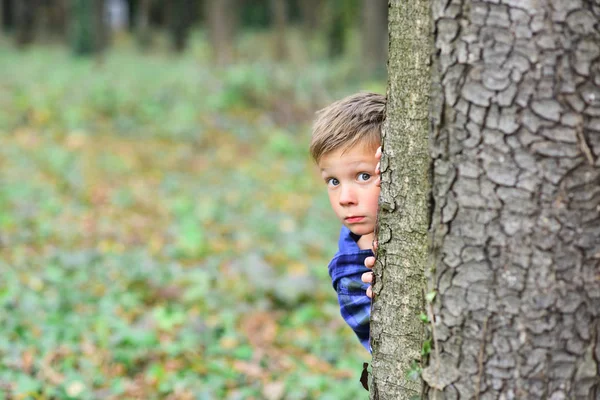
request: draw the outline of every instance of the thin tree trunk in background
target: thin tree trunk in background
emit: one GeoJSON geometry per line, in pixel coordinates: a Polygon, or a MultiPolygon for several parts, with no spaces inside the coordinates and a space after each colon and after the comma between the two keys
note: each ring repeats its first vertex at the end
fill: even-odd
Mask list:
{"type": "Polygon", "coordinates": [[[151,47],[150,17],[151,0],[139,0],[136,18],[136,35],[137,41],[141,48],[146,49],[151,47]]]}
{"type": "Polygon", "coordinates": [[[1,34],[7,31],[5,23],[5,2],[4,0],[0,0],[0,34],[1,34]]]}
{"type": "Polygon", "coordinates": [[[386,65],[388,53],[388,4],[387,0],[362,0],[362,18],[361,22],[362,34],[362,49],[364,64],[363,62],[364,69],[367,74],[379,76],[384,76],[386,69],[386,65]]]}
{"type": "Polygon", "coordinates": [[[93,41],[92,18],[92,7],[88,0],[71,0],[71,14],[70,18],[71,26],[71,35],[72,47],[75,54],[82,55],[87,55],[93,53],[94,47],[93,41]]]}
{"type": "Polygon", "coordinates": [[[33,42],[35,29],[35,13],[37,0],[19,0],[14,3],[15,11],[15,41],[18,47],[23,47],[33,42]]]}
{"type": "Polygon", "coordinates": [[[173,47],[176,52],[183,52],[187,44],[192,13],[192,0],[172,0],[168,6],[170,8],[169,17],[169,29],[170,29],[173,47]]]}
{"type": "Polygon", "coordinates": [[[34,27],[34,37],[38,38],[39,42],[47,42],[51,37],[51,5],[44,1],[39,1],[36,7],[36,15],[34,27]]]}
{"type": "Polygon", "coordinates": [[[328,54],[330,58],[337,58],[343,55],[345,51],[346,41],[346,22],[344,19],[344,7],[343,0],[327,0],[325,7],[325,11],[324,15],[325,21],[323,25],[326,30],[328,49],[328,54]]]}
{"type": "Polygon", "coordinates": [[[270,0],[271,14],[274,27],[274,60],[281,61],[287,57],[286,40],[287,9],[286,0],[270,0]]]}
{"type": "Polygon", "coordinates": [[[426,398],[461,399],[600,399],[600,162],[600,58],[600,9],[595,1],[521,1],[485,2],[432,0],[436,50],[434,77],[442,90],[434,98],[433,119],[434,195],[433,230],[436,267],[431,276],[438,294],[434,306],[435,321],[434,352],[422,376],[430,387],[426,398]]]}
{"type": "Polygon", "coordinates": [[[236,2],[235,0],[206,0],[206,10],[205,14],[208,24],[209,38],[212,46],[215,62],[219,65],[224,65],[233,62],[234,58],[234,38],[238,20],[236,2]]]}
{"type": "Polygon", "coordinates": [[[386,119],[383,132],[382,182],[380,199],[377,266],[374,270],[375,278],[374,290],[376,294],[373,304],[371,320],[371,343],[373,349],[371,399],[385,399],[402,400],[420,396],[422,385],[420,379],[412,380],[406,376],[415,362],[419,363],[421,346],[424,336],[424,325],[418,317],[424,307],[423,292],[425,286],[424,270],[428,264],[428,243],[430,184],[430,158],[428,152],[428,106],[431,78],[429,68],[431,40],[429,0],[390,0],[389,27],[392,39],[389,50],[389,70],[386,119]]]}
{"type": "Polygon", "coordinates": [[[326,1],[314,0],[304,0],[298,2],[302,20],[301,31],[304,41],[304,47],[307,59],[318,57],[313,47],[313,43],[315,43],[315,38],[324,31],[323,27],[325,22],[323,17],[324,11],[327,6],[326,1]]]}
{"type": "Polygon", "coordinates": [[[107,41],[107,31],[106,22],[104,16],[104,0],[71,0],[71,32],[72,47],[75,54],[82,55],[90,55],[96,53],[100,54],[105,48],[107,41]]]}
{"type": "Polygon", "coordinates": [[[15,18],[16,20],[15,13],[16,15],[14,0],[1,0],[3,3],[4,30],[7,32],[12,32],[15,28],[15,18]]]}
{"type": "Polygon", "coordinates": [[[50,29],[53,35],[60,39],[65,40],[67,36],[67,16],[68,12],[67,7],[67,0],[54,0],[51,5],[50,16],[50,29]]]}
{"type": "Polygon", "coordinates": [[[303,29],[311,38],[317,29],[319,25],[319,14],[321,1],[317,0],[304,0],[299,2],[300,12],[302,16],[303,29]]]}
{"type": "Polygon", "coordinates": [[[93,0],[93,12],[94,34],[94,51],[98,54],[102,53],[106,48],[108,44],[109,40],[109,32],[106,19],[105,8],[105,0],[93,0]]]}

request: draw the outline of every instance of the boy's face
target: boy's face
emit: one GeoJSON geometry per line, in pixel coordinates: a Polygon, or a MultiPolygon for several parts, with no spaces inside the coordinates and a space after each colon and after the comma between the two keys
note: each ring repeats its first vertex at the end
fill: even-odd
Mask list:
{"type": "Polygon", "coordinates": [[[359,144],[349,149],[340,149],[324,155],[318,163],[322,177],[327,185],[330,203],[336,215],[347,228],[355,234],[362,236],[372,234],[375,228],[378,206],[380,187],[376,185],[376,177],[375,169],[378,161],[375,156],[376,147],[364,146],[359,144]]]}

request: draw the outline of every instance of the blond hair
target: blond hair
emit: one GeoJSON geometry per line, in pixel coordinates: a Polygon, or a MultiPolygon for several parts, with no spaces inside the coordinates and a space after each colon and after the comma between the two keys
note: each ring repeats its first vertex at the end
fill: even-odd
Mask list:
{"type": "Polygon", "coordinates": [[[319,162],[322,156],[340,149],[348,149],[360,143],[374,147],[378,146],[381,142],[381,130],[385,115],[386,100],[385,96],[373,93],[361,92],[344,98],[331,104],[317,112],[317,116],[313,125],[310,153],[315,162],[319,162]]]}

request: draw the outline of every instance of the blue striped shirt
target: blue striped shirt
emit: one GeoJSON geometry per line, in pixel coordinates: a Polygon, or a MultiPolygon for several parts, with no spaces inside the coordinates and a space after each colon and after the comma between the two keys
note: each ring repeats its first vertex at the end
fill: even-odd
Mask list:
{"type": "Polygon", "coordinates": [[[374,254],[370,249],[361,250],[356,243],[360,236],[354,234],[344,225],[341,230],[338,244],[340,248],[331,261],[328,267],[333,286],[337,293],[342,317],[353,330],[364,347],[370,352],[370,322],[371,300],[366,294],[367,284],[361,281],[362,274],[371,270],[364,266],[365,258],[374,254]]]}

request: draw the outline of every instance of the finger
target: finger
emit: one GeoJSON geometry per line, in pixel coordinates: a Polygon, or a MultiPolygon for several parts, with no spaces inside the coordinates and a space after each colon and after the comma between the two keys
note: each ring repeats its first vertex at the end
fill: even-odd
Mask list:
{"type": "MultiPolygon", "coordinates": [[[[373,251],[375,252],[377,250],[378,246],[378,241],[375,239],[373,242],[373,251]]],[[[373,260],[373,264],[375,261],[376,260],[373,260]]]]}
{"type": "Polygon", "coordinates": [[[375,182],[375,185],[379,187],[381,186],[381,179],[380,175],[378,175],[375,182]]]}
{"type": "Polygon", "coordinates": [[[375,173],[378,175],[380,175],[381,171],[380,170],[380,164],[382,163],[378,162],[375,169],[375,173]]]}
{"type": "Polygon", "coordinates": [[[373,268],[375,264],[375,257],[366,257],[364,263],[365,267],[369,268],[373,268]]]}
{"type": "Polygon", "coordinates": [[[367,273],[363,273],[361,277],[362,282],[367,283],[372,283],[373,277],[373,273],[371,272],[365,272],[367,273]]]}
{"type": "Polygon", "coordinates": [[[367,297],[368,297],[372,299],[373,297],[372,287],[370,286],[369,286],[366,291],[366,293],[367,297]]]}
{"type": "Polygon", "coordinates": [[[382,148],[380,145],[376,151],[376,155],[375,153],[376,158],[381,159],[382,153],[382,148]]]}

